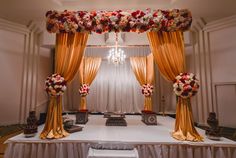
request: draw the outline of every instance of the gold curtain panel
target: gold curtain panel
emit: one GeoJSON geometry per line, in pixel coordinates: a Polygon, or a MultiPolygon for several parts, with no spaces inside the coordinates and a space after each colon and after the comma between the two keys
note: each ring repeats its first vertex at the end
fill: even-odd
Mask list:
{"type": "MultiPolygon", "coordinates": [[[[141,86],[144,84],[148,84],[148,83],[152,85],[154,80],[154,69],[153,56],[154,55],[150,54],[146,57],[130,57],[130,59],[131,67],[136,77],[136,78],[141,86]]],[[[152,111],[152,101],[151,97],[145,97],[144,108],[144,110],[151,111],[152,111]]]]}
{"type": "MultiPolygon", "coordinates": [[[[65,33],[61,33],[56,35],[56,45],[55,66],[55,73],[59,74],[64,77],[67,83],[67,84],[73,79],[79,68],[83,57],[88,37],[88,33],[79,33],[71,34],[65,33]]],[[[50,100],[48,108],[47,117],[44,129],[40,135],[40,138],[43,139],[49,138],[50,139],[55,138],[59,138],[67,136],[69,134],[64,130],[63,126],[62,117],[62,96],[57,96],[59,97],[50,97],[50,100]]]]}
{"type": "MultiPolygon", "coordinates": [[[[79,75],[80,83],[82,84],[86,84],[91,85],[92,82],[95,78],[101,64],[101,58],[99,57],[84,57],[84,58],[79,69],[79,75]]],[[[85,97],[81,97],[80,106],[79,110],[85,110],[87,109],[86,104],[86,95],[85,97]]]]}
{"type": "MultiPolygon", "coordinates": [[[[148,32],[147,34],[149,41],[151,50],[153,54],[155,63],[157,64],[160,72],[165,79],[169,81],[174,82],[176,76],[182,72],[185,72],[185,56],[184,51],[183,34],[179,30],[175,32],[148,32]]],[[[172,135],[175,139],[181,140],[198,141],[202,141],[203,139],[198,133],[195,128],[192,113],[190,98],[184,99],[178,96],[177,103],[176,112],[176,116],[175,129],[172,135]]]]}

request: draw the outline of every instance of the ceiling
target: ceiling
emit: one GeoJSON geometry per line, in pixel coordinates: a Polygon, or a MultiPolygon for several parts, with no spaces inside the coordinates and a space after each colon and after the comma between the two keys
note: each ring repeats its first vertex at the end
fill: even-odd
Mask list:
{"type": "Polygon", "coordinates": [[[44,20],[46,11],[51,10],[105,10],[113,10],[120,9],[124,10],[141,9],[151,8],[152,9],[163,9],[180,8],[178,9],[187,8],[192,12],[193,18],[203,18],[207,22],[236,14],[236,0],[0,0],[0,17],[19,23],[26,25],[32,20],[44,20]]]}

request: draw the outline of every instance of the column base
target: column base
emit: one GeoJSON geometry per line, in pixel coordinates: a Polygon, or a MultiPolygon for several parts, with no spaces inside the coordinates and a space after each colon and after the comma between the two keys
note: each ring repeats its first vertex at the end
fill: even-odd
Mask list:
{"type": "Polygon", "coordinates": [[[141,121],[147,125],[157,125],[157,122],[156,113],[151,111],[147,111],[143,110],[142,113],[142,120],[141,121]]]}
{"type": "Polygon", "coordinates": [[[80,110],[77,112],[76,113],[76,124],[86,124],[88,121],[88,110],[86,109],[84,110],[80,110]]]}

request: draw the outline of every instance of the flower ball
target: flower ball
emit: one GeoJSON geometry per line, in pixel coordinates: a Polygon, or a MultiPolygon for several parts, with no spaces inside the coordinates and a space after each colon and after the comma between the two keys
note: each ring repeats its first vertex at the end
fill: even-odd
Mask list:
{"type": "Polygon", "coordinates": [[[196,76],[192,73],[180,73],[177,77],[176,75],[175,81],[173,85],[174,91],[177,96],[184,98],[189,98],[193,96],[198,92],[199,86],[199,82],[196,78],[196,76]]]}
{"type": "Polygon", "coordinates": [[[150,97],[153,93],[153,89],[154,89],[153,85],[148,84],[144,84],[143,86],[142,84],[142,94],[146,97],[150,97]]]}
{"type": "Polygon", "coordinates": [[[66,82],[64,78],[65,77],[63,77],[58,74],[52,74],[51,76],[47,77],[46,81],[45,82],[45,89],[48,94],[52,96],[58,96],[63,95],[66,89],[66,82]]]}
{"type": "Polygon", "coordinates": [[[89,92],[90,88],[88,84],[82,84],[79,90],[80,95],[83,97],[84,97],[89,94],[89,92]]]}

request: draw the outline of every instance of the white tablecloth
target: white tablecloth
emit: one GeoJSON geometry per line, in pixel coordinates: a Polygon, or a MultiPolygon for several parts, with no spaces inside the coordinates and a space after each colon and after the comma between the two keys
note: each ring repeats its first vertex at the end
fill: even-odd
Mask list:
{"type": "Polygon", "coordinates": [[[39,126],[39,132],[35,137],[29,138],[25,138],[23,134],[18,135],[12,138],[7,141],[8,145],[5,155],[6,158],[12,158],[19,157],[26,158],[30,157],[39,158],[43,157],[44,158],[86,158],[88,153],[89,147],[99,144],[104,144],[113,147],[119,144],[119,148],[125,149],[127,147],[134,146],[138,151],[140,158],[236,158],[236,142],[223,138],[219,141],[213,141],[206,138],[203,130],[197,129],[204,137],[204,142],[197,142],[179,141],[172,138],[170,134],[174,127],[174,119],[167,117],[157,116],[158,124],[157,126],[147,126],[141,122],[141,116],[126,116],[126,120],[128,125],[127,127],[115,126],[105,126],[106,119],[99,115],[91,115],[89,118],[89,122],[84,126],[83,131],[74,133],[67,137],[61,139],[49,140],[43,140],[39,139],[39,134],[44,126],[39,126]]]}

